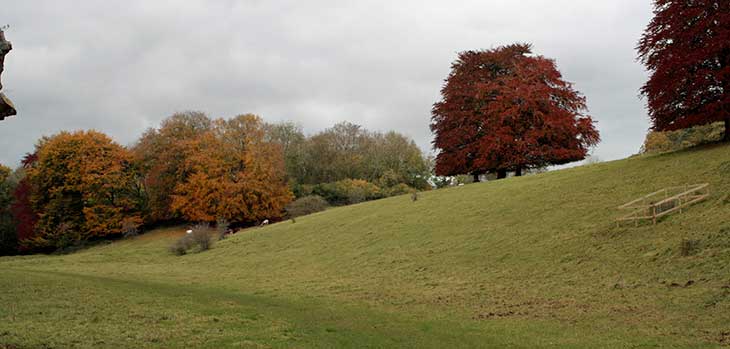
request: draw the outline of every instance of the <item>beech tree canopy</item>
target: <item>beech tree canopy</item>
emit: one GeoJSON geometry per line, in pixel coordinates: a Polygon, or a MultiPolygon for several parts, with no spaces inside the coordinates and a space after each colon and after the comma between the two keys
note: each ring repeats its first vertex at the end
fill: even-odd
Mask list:
{"type": "Polygon", "coordinates": [[[724,140],[730,141],[730,1],[724,0],[679,1],[675,0],[656,0],[653,20],[648,26],[638,45],[639,56],[652,75],[640,91],[646,98],[653,129],[657,131],[670,131],[722,121],[726,122],[724,140]]]}
{"type": "Polygon", "coordinates": [[[439,175],[473,174],[477,179],[480,174],[496,172],[502,179],[508,171],[514,171],[519,175],[526,169],[566,163],[584,159],[590,147],[596,145],[600,139],[591,117],[586,114],[586,99],[563,79],[553,60],[532,54],[530,44],[515,44],[489,50],[461,52],[454,63],[441,91],[442,99],[433,105],[431,129],[435,134],[433,145],[439,152],[436,158],[435,172],[439,175]]]}

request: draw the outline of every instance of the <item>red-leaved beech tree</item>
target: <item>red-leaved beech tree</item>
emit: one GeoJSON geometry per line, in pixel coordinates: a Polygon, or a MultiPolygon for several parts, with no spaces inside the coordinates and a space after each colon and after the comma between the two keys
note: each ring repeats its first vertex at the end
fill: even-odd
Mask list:
{"type": "Polygon", "coordinates": [[[516,44],[490,50],[461,52],[452,66],[452,70],[441,91],[443,99],[433,105],[431,129],[435,134],[434,147],[439,150],[436,160],[436,175],[473,174],[476,181],[482,173],[497,173],[498,178],[505,178],[508,171],[514,171],[519,177],[523,170],[557,164],[562,164],[584,159],[590,147],[596,145],[600,139],[592,119],[586,115],[586,99],[563,79],[553,60],[531,54],[531,46],[527,44],[516,44]]]}
{"type": "MultiPolygon", "coordinates": [[[[13,194],[14,198],[13,202],[11,206],[11,211],[16,225],[17,241],[22,242],[35,238],[35,228],[38,221],[38,214],[34,209],[31,202],[32,188],[31,183],[26,175],[18,184],[13,194]]],[[[37,153],[30,153],[25,156],[22,161],[22,165],[25,171],[31,168],[38,159],[37,153]]],[[[19,247],[21,252],[30,250],[29,246],[21,243],[19,247]]]]}
{"type": "Polygon", "coordinates": [[[641,91],[648,100],[648,107],[654,130],[665,131],[681,129],[721,121],[725,121],[725,140],[730,142],[730,0],[655,0],[655,16],[647,28],[638,46],[640,58],[652,74],[641,91]]]}

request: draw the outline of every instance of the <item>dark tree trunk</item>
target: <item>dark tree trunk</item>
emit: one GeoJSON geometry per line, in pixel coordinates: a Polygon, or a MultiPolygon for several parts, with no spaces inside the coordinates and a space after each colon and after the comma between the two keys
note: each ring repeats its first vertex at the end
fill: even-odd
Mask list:
{"type": "Polygon", "coordinates": [[[497,173],[497,179],[503,179],[507,177],[507,171],[505,170],[498,170],[497,173]]]}
{"type": "Polygon", "coordinates": [[[724,141],[726,142],[730,142],[730,117],[725,119],[725,126],[724,141]]]}
{"type": "Polygon", "coordinates": [[[475,183],[479,183],[480,181],[480,174],[476,173],[474,173],[473,176],[473,182],[475,183]]]}
{"type": "Polygon", "coordinates": [[[523,175],[523,171],[522,167],[518,167],[515,172],[515,176],[519,177],[523,175]]]}

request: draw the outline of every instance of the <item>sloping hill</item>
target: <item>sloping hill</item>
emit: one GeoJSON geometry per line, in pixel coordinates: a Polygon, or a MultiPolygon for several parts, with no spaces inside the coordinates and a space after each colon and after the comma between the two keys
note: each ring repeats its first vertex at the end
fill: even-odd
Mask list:
{"type": "Polygon", "coordinates": [[[558,347],[713,347],[730,343],[730,145],[717,145],[668,154],[640,157],[536,175],[423,193],[415,203],[405,196],[336,209],[242,233],[215,245],[211,251],[178,257],[166,254],[166,248],[183,229],[170,229],[64,256],[41,256],[0,258],[0,345],[103,346],[135,345],[145,347],[203,346],[282,347],[467,347],[471,346],[558,347]],[[615,227],[616,205],[667,186],[711,182],[712,197],[682,214],[670,216],[655,226],[615,227]],[[682,239],[697,240],[689,256],[679,253],[682,239]]]}

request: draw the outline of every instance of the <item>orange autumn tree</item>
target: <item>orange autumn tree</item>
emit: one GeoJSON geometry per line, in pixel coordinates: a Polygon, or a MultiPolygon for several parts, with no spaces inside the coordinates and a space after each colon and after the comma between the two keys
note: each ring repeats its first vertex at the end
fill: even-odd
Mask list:
{"type": "Polygon", "coordinates": [[[210,222],[223,218],[235,222],[255,222],[263,220],[280,218],[285,205],[291,201],[292,195],[287,184],[282,150],[279,146],[266,140],[263,120],[256,115],[245,114],[228,120],[220,119],[214,120],[211,129],[192,141],[191,146],[186,148],[184,172],[190,173],[184,182],[178,183],[172,196],[172,208],[188,220],[210,222]]]}
{"type": "Polygon", "coordinates": [[[187,111],[174,114],[163,121],[160,127],[156,129],[152,128],[146,131],[132,148],[133,159],[142,172],[141,182],[144,193],[143,199],[145,223],[152,223],[179,220],[179,214],[171,209],[172,196],[177,185],[187,180],[190,174],[185,167],[188,154],[194,153],[189,149],[196,144],[201,136],[211,130],[211,121],[205,113],[194,111],[187,111]]]}
{"type": "Polygon", "coordinates": [[[124,228],[141,224],[137,198],[139,194],[136,177],[129,152],[105,135],[95,131],[78,131],[73,133],[63,132],[51,137],[43,138],[36,147],[36,160],[27,169],[27,179],[30,185],[32,207],[39,215],[33,236],[22,243],[37,248],[60,248],[88,239],[122,233],[124,228]]]}

